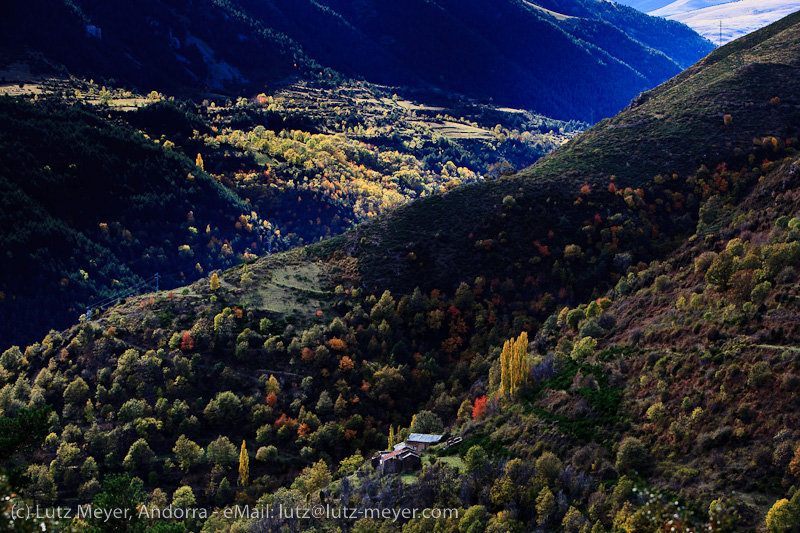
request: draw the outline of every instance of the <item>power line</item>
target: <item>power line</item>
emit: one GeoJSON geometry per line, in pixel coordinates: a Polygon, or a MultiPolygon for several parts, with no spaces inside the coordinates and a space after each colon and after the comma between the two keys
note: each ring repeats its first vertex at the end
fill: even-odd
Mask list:
{"type": "Polygon", "coordinates": [[[158,274],[145,279],[123,290],[112,296],[109,296],[99,301],[91,303],[92,305],[87,306],[87,316],[91,316],[91,308],[101,308],[116,302],[131,295],[139,293],[141,288],[148,286],[152,286],[154,280],[157,283],[158,274]]]}
{"type": "Polygon", "coordinates": [[[87,318],[91,317],[93,309],[103,308],[116,303],[125,298],[146,292],[146,288],[154,288],[157,295],[159,294],[161,282],[171,278],[174,282],[181,283],[186,281],[183,269],[176,269],[172,271],[165,273],[158,272],[124,289],[112,296],[108,296],[98,301],[92,303],[86,306],[86,314],[87,318]]]}

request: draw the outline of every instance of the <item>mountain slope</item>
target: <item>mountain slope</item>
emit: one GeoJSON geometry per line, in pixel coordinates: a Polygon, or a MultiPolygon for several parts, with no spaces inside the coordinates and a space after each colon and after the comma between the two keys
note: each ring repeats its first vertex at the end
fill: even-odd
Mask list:
{"type": "Polygon", "coordinates": [[[710,51],[712,45],[681,25],[648,17],[631,9],[581,0],[539,1],[503,0],[493,5],[491,18],[485,16],[485,4],[472,0],[465,2],[416,0],[402,4],[337,2],[227,0],[199,5],[178,0],[148,0],[131,9],[110,2],[52,3],[36,0],[23,9],[16,7],[2,23],[6,50],[36,49],[78,74],[133,84],[144,92],[156,90],[189,94],[208,89],[247,96],[289,76],[327,79],[335,73],[322,71],[329,67],[347,76],[384,84],[451,91],[537,111],[556,118],[591,120],[614,114],[636,94],[672,76],[710,51]]]}
{"type": "MultiPolygon", "coordinates": [[[[243,233],[234,229],[234,220],[251,209],[188,159],[144,137],[139,131],[103,119],[91,112],[53,100],[31,103],[4,97],[0,99],[0,180],[3,192],[0,219],[0,239],[4,252],[0,260],[2,294],[0,336],[6,342],[24,342],[41,335],[43,324],[59,325],[71,323],[84,309],[131,287],[154,286],[153,276],[160,271],[162,286],[172,286],[205,270],[233,265],[233,254],[227,257],[212,248],[195,247],[195,243],[216,239],[227,242],[239,254],[250,244],[242,242],[243,233]],[[208,228],[206,236],[196,228],[208,228]]],[[[172,117],[177,136],[180,126],[178,114],[172,117]]],[[[183,127],[199,127],[205,126],[190,122],[183,127]]]]}
{"type": "MultiPolygon", "coordinates": [[[[104,307],[124,295],[156,288],[157,273],[162,291],[193,280],[213,270],[337,234],[364,220],[414,198],[482,179],[483,172],[497,174],[530,164],[569,138],[578,126],[514,110],[453,102],[453,107],[426,107],[395,98],[360,82],[328,92],[300,83],[263,98],[197,103],[147,98],[73,79],[28,85],[39,95],[34,99],[4,97],[0,111],[2,153],[0,175],[5,187],[0,240],[7,248],[0,288],[3,298],[0,340],[21,344],[32,342],[50,329],[66,327],[89,308],[104,307]],[[96,130],[108,138],[96,141],[96,130]]],[[[18,84],[7,79],[5,89],[17,90],[18,84]]]]}
{"type": "MultiPolygon", "coordinates": [[[[704,164],[711,169],[734,153],[749,154],[753,138],[768,135],[787,138],[797,135],[797,59],[793,54],[797,44],[796,14],[716,51],[687,71],[636,99],[630,108],[598,125],[516,177],[471,186],[406,206],[384,219],[363,226],[345,237],[346,242],[327,245],[344,247],[363,264],[362,274],[368,285],[374,284],[409,290],[419,282],[426,288],[447,288],[488,270],[504,278],[516,258],[530,256],[531,239],[549,245],[548,231],[559,236],[577,231],[596,214],[605,220],[616,208],[602,204],[615,198],[607,193],[612,180],[616,189],[643,187],[659,175],[675,178],[673,192],[681,192],[686,199],[684,207],[698,200],[687,195],[685,180],[704,164]],[[597,199],[570,210],[583,185],[588,185],[597,199]],[[497,251],[475,256],[476,242],[494,241],[497,251]],[[503,208],[505,197],[510,195],[517,206],[510,211],[503,208]],[[400,259],[412,251],[423,260],[413,262],[400,259]],[[731,123],[726,125],[725,115],[729,114],[731,123]]],[[[598,272],[610,268],[612,257],[601,249],[587,249],[598,272]]],[[[673,213],[665,215],[679,225],[683,223],[673,213]]],[[[653,244],[666,243],[663,233],[653,244]]]]}
{"type": "Polygon", "coordinates": [[[684,23],[714,43],[726,43],[778,20],[800,9],[800,3],[795,0],[741,0],[724,2],[720,0],[679,0],[648,13],[653,16],[662,17],[684,23]]]}

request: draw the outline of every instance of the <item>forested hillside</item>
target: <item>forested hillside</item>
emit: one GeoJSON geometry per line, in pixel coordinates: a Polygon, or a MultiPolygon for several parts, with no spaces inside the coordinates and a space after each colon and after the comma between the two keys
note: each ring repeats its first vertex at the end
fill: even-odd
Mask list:
{"type": "MultiPolygon", "coordinates": [[[[231,231],[236,218],[251,214],[246,204],[186,158],[150,141],[131,128],[120,127],[88,111],[52,100],[31,103],[0,98],[0,180],[3,191],[0,221],[3,254],[0,261],[2,292],[0,339],[32,339],[48,326],[68,324],[87,307],[121,290],[137,286],[160,270],[165,276],[164,283],[175,283],[175,279],[166,279],[166,274],[176,275],[177,280],[208,269],[233,265],[234,252],[241,254],[250,244],[243,241],[244,233],[231,231]],[[220,245],[208,249],[195,244],[215,238],[220,245]]],[[[258,235],[259,249],[267,248],[262,236],[258,235]]]]}
{"type": "Polygon", "coordinates": [[[165,99],[155,93],[146,99],[122,90],[76,80],[46,86],[41,98],[0,99],[0,177],[4,188],[0,235],[5,251],[0,263],[3,272],[0,338],[6,343],[26,344],[51,330],[66,327],[89,309],[109,306],[118,298],[159,288],[171,289],[250,259],[334,235],[413,199],[523,168],[561,144],[582,127],[523,112],[465,103],[447,107],[426,108],[357,83],[326,91],[303,84],[248,100],[191,103],[165,99]]]}

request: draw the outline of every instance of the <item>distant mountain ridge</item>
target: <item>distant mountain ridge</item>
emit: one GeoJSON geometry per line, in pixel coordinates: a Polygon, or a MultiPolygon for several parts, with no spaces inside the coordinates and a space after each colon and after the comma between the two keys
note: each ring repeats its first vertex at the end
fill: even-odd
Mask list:
{"type": "Polygon", "coordinates": [[[778,20],[800,9],[800,1],[794,0],[738,0],[734,1],[716,0],[677,0],[665,6],[647,13],[651,15],[678,21],[686,24],[699,33],[713,42],[723,44],[778,20]]]}
{"type": "Polygon", "coordinates": [[[632,7],[635,9],[644,13],[648,13],[655,10],[670,4],[671,0],[624,0],[616,3],[632,7]]]}
{"type": "Polygon", "coordinates": [[[183,0],[145,0],[133,6],[113,2],[51,3],[35,0],[23,6],[15,5],[0,25],[6,40],[4,50],[37,49],[77,74],[128,83],[142,90],[187,93],[209,90],[230,94],[251,94],[288,77],[334,77],[326,66],[346,76],[383,84],[442,90],[534,110],[557,118],[595,120],[616,113],[635,95],[675,75],[713,49],[713,45],[678,23],[655,19],[618,4],[580,0],[502,0],[494,4],[488,17],[485,4],[472,0],[411,1],[399,4],[366,0],[357,4],[342,1],[222,0],[200,5],[183,0]]]}

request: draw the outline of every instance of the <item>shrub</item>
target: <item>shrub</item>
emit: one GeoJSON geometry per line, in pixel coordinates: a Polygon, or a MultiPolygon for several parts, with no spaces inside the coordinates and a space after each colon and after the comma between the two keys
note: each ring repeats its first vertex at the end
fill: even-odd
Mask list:
{"type": "Polygon", "coordinates": [[[622,442],[617,453],[616,466],[617,470],[621,473],[638,472],[642,472],[646,470],[649,464],[649,452],[643,443],[638,439],[634,437],[629,437],[622,442]]]}
{"type": "Polygon", "coordinates": [[[605,333],[603,328],[599,324],[599,319],[589,319],[584,322],[581,326],[579,330],[579,337],[601,337],[605,333]]]}
{"type": "Polygon", "coordinates": [[[602,309],[597,301],[593,301],[587,306],[585,314],[588,318],[592,318],[597,316],[602,313],[602,309]]]}
{"type": "Polygon", "coordinates": [[[760,387],[772,376],[772,372],[767,362],[763,361],[759,361],[750,368],[747,381],[747,385],[756,388],[760,387]]]}
{"type": "Polygon", "coordinates": [[[697,439],[697,443],[702,449],[707,450],[723,445],[733,436],[733,429],[729,426],[722,426],[713,432],[701,434],[697,439]]]}
{"type": "Polygon", "coordinates": [[[707,251],[702,253],[695,259],[694,264],[695,273],[702,273],[706,272],[718,255],[714,252],[707,251]]]}
{"type": "Polygon", "coordinates": [[[759,304],[763,302],[769,294],[772,288],[772,284],[768,281],[764,281],[753,288],[750,294],[750,298],[753,303],[759,304]]]}
{"type": "Polygon", "coordinates": [[[615,287],[614,291],[616,296],[622,296],[626,295],[630,292],[631,288],[630,284],[626,278],[621,278],[615,287]]]}
{"type": "Polygon", "coordinates": [[[579,322],[586,318],[584,311],[580,309],[573,309],[567,313],[566,322],[569,327],[573,329],[577,329],[579,322]]]}
{"type": "Polygon", "coordinates": [[[647,409],[646,415],[651,422],[658,422],[662,420],[665,416],[666,412],[662,403],[663,402],[656,402],[647,409]]]}
{"type": "Polygon", "coordinates": [[[484,468],[488,460],[488,455],[484,449],[477,445],[470,447],[464,458],[467,472],[472,473],[477,472],[484,468]]]}
{"type": "Polygon", "coordinates": [[[616,319],[612,315],[608,314],[601,314],[597,319],[597,325],[605,331],[607,331],[615,327],[616,323],[616,319]]]}
{"type": "Polygon", "coordinates": [[[274,459],[277,455],[277,448],[272,445],[268,446],[263,446],[258,449],[256,455],[256,459],[259,461],[265,462],[271,459],[274,459]]]}
{"type": "Polygon", "coordinates": [[[644,335],[640,328],[634,328],[629,331],[628,339],[631,345],[636,346],[642,342],[644,335]]]}
{"type": "Polygon", "coordinates": [[[535,461],[535,466],[537,474],[546,480],[551,481],[555,480],[563,470],[563,465],[561,461],[553,452],[546,451],[535,461]]]}
{"type": "Polygon", "coordinates": [[[598,342],[592,337],[588,336],[578,341],[574,346],[570,354],[573,360],[582,361],[594,354],[598,342]]]}
{"type": "Polygon", "coordinates": [[[797,273],[794,267],[790,266],[785,266],[775,277],[775,281],[780,284],[793,283],[797,278],[797,273]]]}
{"type": "Polygon", "coordinates": [[[656,278],[654,283],[655,287],[658,292],[663,292],[667,290],[671,287],[672,283],[670,277],[666,275],[661,275],[656,278]]]}
{"type": "Polygon", "coordinates": [[[727,250],[715,258],[706,272],[706,281],[723,289],[727,289],[730,280],[735,270],[734,254],[727,250]]]}
{"type": "Polygon", "coordinates": [[[782,381],[782,389],[789,391],[796,391],[800,386],[800,379],[797,375],[791,374],[784,374],[782,381]]]}

